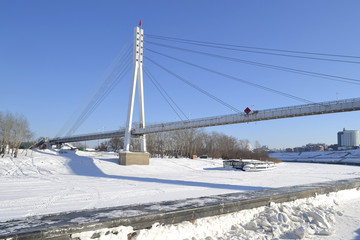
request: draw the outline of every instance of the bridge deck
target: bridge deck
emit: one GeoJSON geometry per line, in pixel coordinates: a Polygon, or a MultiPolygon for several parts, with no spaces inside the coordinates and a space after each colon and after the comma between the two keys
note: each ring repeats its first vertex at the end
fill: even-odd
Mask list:
{"type": "MultiPolygon", "coordinates": [[[[131,131],[133,135],[140,135],[152,133],[170,131],[193,128],[197,128],[213,126],[251,122],[269,120],[275,119],[297,117],[304,116],[325,114],[341,112],[356,111],[360,110],[360,98],[354,98],[352,99],[348,99],[337,101],[325,102],[294,106],[254,111],[249,114],[242,113],[238,114],[233,114],[197,119],[186,121],[180,121],[158,124],[150,125],[145,128],[135,128],[131,131]]],[[[101,139],[116,137],[122,137],[125,135],[125,131],[114,131],[103,133],[95,133],[61,138],[51,139],[49,143],[53,144],[81,141],[101,139]]]]}

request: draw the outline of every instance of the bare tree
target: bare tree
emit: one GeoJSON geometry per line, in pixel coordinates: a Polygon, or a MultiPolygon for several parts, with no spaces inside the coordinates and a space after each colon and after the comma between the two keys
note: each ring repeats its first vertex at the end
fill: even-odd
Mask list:
{"type": "Polygon", "coordinates": [[[2,117],[1,130],[2,141],[1,142],[1,149],[0,153],[2,157],[4,157],[6,153],[7,150],[9,154],[11,142],[11,133],[14,123],[12,114],[8,112],[7,114],[2,117]]]}
{"type": "Polygon", "coordinates": [[[124,138],[116,137],[113,138],[108,141],[108,146],[111,147],[114,151],[118,151],[123,148],[124,142],[124,138]]]}
{"type": "Polygon", "coordinates": [[[260,149],[261,147],[261,146],[260,142],[256,140],[255,142],[254,149],[260,149]]]}
{"type": "Polygon", "coordinates": [[[13,137],[12,142],[13,140],[12,148],[12,152],[14,157],[17,157],[18,153],[18,150],[21,144],[21,142],[25,140],[27,136],[31,134],[29,129],[27,120],[26,119],[23,115],[17,115],[14,120],[13,137]]]}
{"type": "Polygon", "coordinates": [[[240,150],[245,151],[249,151],[251,150],[251,146],[249,140],[245,139],[246,140],[241,140],[238,142],[238,146],[240,150]]]}
{"type": "Polygon", "coordinates": [[[30,131],[27,131],[25,138],[25,140],[28,142],[26,143],[31,143],[31,144],[27,147],[26,146],[26,151],[25,156],[27,156],[28,151],[29,147],[34,143],[32,141],[32,144],[31,141],[33,139],[34,135],[34,133],[30,131]]]}
{"type": "Polygon", "coordinates": [[[108,142],[101,142],[95,149],[95,150],[100,151],[107,151],[108,149],[108,142]]]}
{"type": "Polygon", "coordinates": [[[32,135],[29,129],[28,123],[25,117],[20,114],[14,115],[8,112],[4,115],[0,113],[0,154],[3,158],[6,153],[10,154],[10,150],[12,156],[17,157],[19,148],[21,144],[25,139],[29,139],[32,135]]]}

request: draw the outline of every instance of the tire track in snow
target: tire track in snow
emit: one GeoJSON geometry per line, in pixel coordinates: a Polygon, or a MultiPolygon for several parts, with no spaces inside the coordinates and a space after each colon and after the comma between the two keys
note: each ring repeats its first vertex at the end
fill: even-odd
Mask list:
{"type": "Polygon", "coordinates": [[[19,164],[17,164],[13,157],[8,158],[15,167],[12,168],[5,173],[5,175],[12,176],[14,176],[14,172],[15,173],[19,170],[23,176],[24,175],[25,175],[21,167],[25,166],[31,159],[28,159],[24,161],[19,164]]]}
{"type": "MultiPolygon", "coordinates": [[[[35,205],[33,209],[26,214],[26,217],[37,215],[48,212],[46,210],[51,207],[55,203],[71,193],[72,192],[74,191],[74,187],[75,186],[71,185],[68,187],[66,187],[66,188],[56,192],[56,193],[49,197],[47,197],[41,201],[40,202],[40,203],[35,205]]],[[[67,183],[66,186],[68,186],[68,185],[67,183]]]]}

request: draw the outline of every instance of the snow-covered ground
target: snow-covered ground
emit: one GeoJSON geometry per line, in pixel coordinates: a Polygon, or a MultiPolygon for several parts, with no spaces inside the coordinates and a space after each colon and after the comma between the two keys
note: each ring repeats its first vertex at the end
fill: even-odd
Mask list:
{"type": "Polygon", "coordinates": [[[352,164],[360,164],[360,149],[356,149],[354,150],[331,151],[325,151],[303,152],[293,152],[271,153],[269,157],[277,158],[283,161],[287,161],[310,162],[320,162],[329,163],[352,164]]]}
{"type": "Polygon", "coordinates": [[[238,240],[257,239],[318,239],[337,240],[342,239],[346,240],[355,239],[360,239],[360,190],[345,190],[335,193],[331,193],[327,195],[321,195],[306,199],[300,199],[295,201],[278,204],[273,203],[269,206],[251,209],[223,215],[203,218],[190,222],[187,221],[176,225],[164,225],[154,224],[151,229],[146,229],[138,231],[134,231],[131,227],[119,227],[111,229],[104,229],[76,234],[72,236],[81,239],[89,239],[95,235],[102,236],[99,238],[103,240],[118,239],[126,239],[132,235],[132,240],[147,240],[168,239],[175,240],[179,239],[195,240],[199,239],[214,240],[230,240],[234,239],[238,240]]]}
{"type": "MultiPolygon", "coordinates": [[[[360,177],[360,167],[340,165],[327,165],[303,163],[281,163],[274,169],[262,172],[245,172],[237,170],[225,170],[222,166],[222,160],[202,159],[167,159],[151,158],[149,166],[118,166],[118,158],[114,153],[70,151],[63,153],[53,150],[28,152],[26,157],[23,153],[17,158],[6,157],[0,160],[0,221],[29,216],[73,210],[78,210],[168,200],[172,200],[244,191],[248,191],[350,178],[360,177]]],[[[351,211],[347,205],[354,207],[348,200],[338,206],[341,212],[341,207],[345,206],[344,212],[354,213],[356,209],[351,211]]],[[[242,239],[224,234],[224,239],[242,239]]],[[[359,207],[360,201],[360,196],[354,200],[359,207]]],[[[335,210],[334,216],[340,217],[335,210]]],[[[360,221],[358,217],[353,222],[360,221]]],[[[325,204],[330,208],[332,204],[325,204]]],[[[255,216],[261,216],[257,212],[255,216]]]]}

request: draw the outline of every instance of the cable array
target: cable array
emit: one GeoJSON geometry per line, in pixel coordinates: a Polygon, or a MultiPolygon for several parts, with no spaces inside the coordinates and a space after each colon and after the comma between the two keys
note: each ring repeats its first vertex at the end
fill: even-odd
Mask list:
{"type": "Polygon", "coordinates": [[[185,79],[179,75],[175,73],[158,63],[146,56],[144,56],[144,57],[155,65],[172,75],[176,78],[188,85],[194,89],[200,92],[216,101],[221,104],[225,106],[233,111],[237,113],[241,113],[241,111],[233,106],[225,102],[207,91],[200,87],[196,85],[185,79]]]}
{"type": "Polygon", "coordinates": [[[147,68],[144,68],[144,71],[151,81],[156,88],[164,99],[169,105],[179,118],[183,121],[183,119],[179,113],[180,112],[184,117],[185,119],[189,120],[189,119],[179,106],[175,102],[167,92],[155,78],[147,68]],[[177,108],[179,111],[178,113],[177,109],[176,111],[177,108]]]}
{"type": "Polygon", "coordinates": [[[180,38],[168,37],[148,34],[147,33],[146,37],[162,40],[174,42],[178,42],[182,43],[208,47],[215,48],[238,51],[253,53],[273,55],[286,57],[299,58],[310,59],[315,60],[328,61],[348,63],[360,64],[360,61],[346,60],[331,58],[312,57],[297,55],[293,55],[295,54],[299,54],[319,56],[335,57],[340,58],[360,59],[360,56],[342,55],[338,54],[322,53],[311,52],[299,51],[288,50],[268,48],[263,48],[230,44],[219,43],[203,41],[199,41],[180,38]],[[293,53],[293,54],[289,54],[277,53],[275,52],[293,53]],[[258,51],[256,50],[266,50],[264,51],[258,51]],[[245,50],[247,49],[254,49],[252,50],[245,50]]]}
{"type": "MultiPolygon", "coordinates": [[[[292,50],[249,46],[195,40],[147,34],[144,36],[154,41],[145,41],[145,43],[153,46],[185,52],[228,61],[235,63],[245,64],[253,66],[297,74],[355,85],[360,85],[360,79],[353,78],[318,72],[278,65],[255,61],[251,61],[243,58],[233,57],[217,54],[203,50],[199,50],[199,47],[204,47],[209,50],[214,49],[235,52],[242,52],[254,54],[261,54],[281,57],[296,58],[306,60],[332,62],[344,64],[360,64],[360,57],[351,55],[292,50]],[[174,46],[173,43],[179,43],[197,47],[196,50],[184,47],[174,46]],[[169,43],[167,44],[156,42],[156,40],[165,41],[169,43]]],[[[66,136],[71,136],[80,126],[94,111],[124,77],[130,71],[132,47],[130,43],[125,46],[104,75],[102,84],[70,118],[58,133],[57,137],[66,132],[66,136]]],[[[143,48],[150,53],[203,71],[253,87],[285,97],[306,103],[314,103],[312,101],[269,87],[226,73],[173,56],[150,47],[143,48]]],[[[224,106],[234,112],[241,113],[242,111],[212,94],[201,86],[197,85],[171,70],[151,57],[144,55],[144,59],[148,61],[154,66],[156,66],[183,83],[224,106]]],[[[148,68],[144,68],[144,73],[167,103],[181,120],[189,119],[179,106],[165,89],[161,85],[148,68]]]]}
{"type": "Polygon", "coordinates": [[[149,41],[145,43],[149,44],[163,47],[182,51],[213,57],[230,61],[242,63],[250,65],[278,70],[300,74],[314,77],[326,79],[330,80],[358,85],[360,85],[360,80],[358,79],[343,77],[334,75],[315,72],[292,68],[279,66],[277,65],[267,64],[259,62],[251,61],[238,58],[229,57],[221,55],[209,53],[202,51],[195,50],[177,47],[164,44],[157,43],[149,41]]]}
{"type": "Polygon", "coordinates": [[[131,58],[132,54],[132,44],[128,43],[123,49],[106,71],[103,76],[103,80],[101,86],[91,95],[87,99],[72,115],[66,123],[57,134],[57,137],[67,135],[65,136],[70,136],[80,127],[82,123],[88,119],[88,118],[100,104],[119,83],[130,70],[130,66],[132,62],[131,58]]]}
{"type": "MultiPolygon", "coordinates": [[[[297,74],[334,81],[356,85],[360,85],[360,80],[355,78],[346,77],[330,74],[311,71],[283,66],[248,60],[241,58],[231,57],[224,55],[217,54],[202,50],[199,50],[199,47],[203,47],[215,49],[220,49],[233,52],[237,51],[260,54],[265,54],[284,57],[299,58],[308,60],[327,61],[336,62],[346,64],[359,64],[360,57],[356,56],[340,54],[324,53],[304,51],[298,51],[270,48],[256,47],[232,44],[228,44],[205,41],[190,40],[188,39],[146,34],[146,37],[153,40],[159,40],[169,42],[172,45],[146,40],[146,44],[159,47],[195,54],[243,64],[297,74]],[[187,44],[196,47],[196,50],[184,47],[174,46],[175,43],[187,44]]],[[[225,78],[233,80],[279,95],[306,103],[313,103],[312,101],[280,91],[274,88],[264,86],[247,80],[200,65],[169,54],[154,49],[150,47],[144,48],[149,52],[193,67],[205,71],[212,73],[225,78]]],[[[158,63],[152,58],[147,58],[160,67],[164,68],[165,67],[158,63]]]]}
{"type": "MultiPolygon", "coordinates": [[[[267,87],[254,83],[241,79],[237,77],[214,70],[193,63],[170,56],[166,54],[165,54],[146,48],[149,51],[157,54],[177,61],[197,68],[216,74],[226,78],[234,80],[260,89],[290,98],[306,103],[314,103],[311,101],[307,100],[303,98],[297,97],[293,95],[282,92],[271,88],[267,87]]],[[[152,61],[154,63],[159,66],[159,65],[152,61]]]]}

